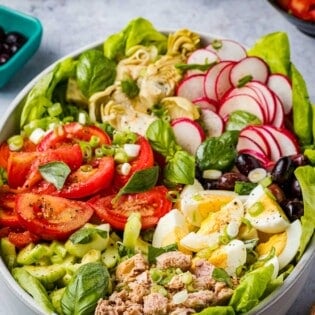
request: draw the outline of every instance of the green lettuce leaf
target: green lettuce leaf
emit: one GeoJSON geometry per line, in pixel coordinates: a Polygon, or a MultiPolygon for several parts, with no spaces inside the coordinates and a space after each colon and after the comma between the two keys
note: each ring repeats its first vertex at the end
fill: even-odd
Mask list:
{"type": "Polygon", "coordinates": [[[244,313],[248,311],[257,305],[260,301],[268,285],[272,279],[273,269],[275,268],[271,265],[260,267],[244,275],[241,280],[239,285],[234,292],[229,303],[230,307],[231,305],[237,313],[244,313]]]}
{"type": "Polygon", "coordinates": [[[301,258],[302,255],[314,232],[315,224],[315,168],[311,166],[307,165],[308,166],[304,166],[298,167],[295,171],[295,175],[297,178],[301,187],[302,191],[304,206],[304,214],[301,219],[302,227],[302,233],[300,245],[298,254],[297,259],[301,258]]]}
{"type": "Polygon", "coordinates": [[[159,53],[165,53],[167,46],[167,36],[160,32],[156,30],[152,24],[147,20],[143,18],[136,18],[129,23],[121,32],[111,35],[104,43],[103,47],[105,56],[110,59],[114,59],[118,60],[125,56],[128,56],[130,53],[130,49],[137,45],[149,46],[153,45],[158,48],[159,53]]]}
{"type": "Polygon", "coordinates": [[[255,43],[253,47],[248,50],[248,55],[257,56],[263,59],[269,66],[272,73],[281,73],[290,76],[290,46],[288,37],[286,33],[282,32],[275,32],[266,35],[262,37],[255,43]]]}
{"type": "Polygon", "coordinates": [[[234,315],[235,313],[233,307],[229,306],[212,306],[205,309],[200,312],[199,312],[195,314],[202,315],[234,315]]]}
{"type": "Polygon", "coordinates": [[[313,137],[313,112],[307,89],[306,84],[301,74],[295,66],[291,63],[291,71],[292,75],[291,80],[292,80],[293,100],[293,127],[294,131],[298,137],[302,145],[307,145],[312,143],[313,137]]]}

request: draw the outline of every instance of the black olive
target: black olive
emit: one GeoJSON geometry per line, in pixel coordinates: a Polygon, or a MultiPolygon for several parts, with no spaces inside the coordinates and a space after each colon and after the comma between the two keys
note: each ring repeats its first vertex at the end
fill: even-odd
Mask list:
{"type": "Polygon", "coordinates": [[[239,154],[236,159],[235,164],[240,173],[247,176],[251,170],[262,167],[261,163],[256,158],[251,155],[247,154],[239,154]]]}
{"type": "Polygon", "coordinates": [[[240,173],[236,172],[229,172],[224,174],[219,178],[218,179],[218,189],[229,190],[234,190],[235,185],[236,181],[248,181],[248,178],[244,175],[240,173]]]}
{"type": "Polygon", "coordinates": [[[298,154],[290,156],[291,159],[296,167],[306,165],[310,163],[309,159],[303,154],[298,154]]]}
{"type": "Polygon", "coordinates": [[[294,178],[291,183],[291,196],[294,197],[299,198],[297,199],[302,199],[302,192],[301,187],[297,179],[295,178],[294,178]]]}
{"type": "Polygon", "coordinates": [[[304,206],[302,201],[297,199],[290,199],[292,200],[287,200],[281,204],[281,205],[287,216],[290,221],[292,222],[295,220],[300,218],[304,213],[304,206]]]}
{"type": "Polygon", "coordinates": [[[7,53],[3,53],[1,54],[0,55],[0,65],[2,65],[6,63],[10,58],[10,55],[6,54],[7,53]]]}
{"type": "Polygon", "coordinates": [[[289,185],[288,184],[292,178],[295,167],[293,162],[291,158],[289,156],[285,156],[285,157],[280,158],[276,163],[271,172],[271,176],[273,181],[279,184],[289,185]]]}
{"type": "Polygon", "coordinates": [[[15,44],[19,46],[19,47],[24,44],[26,40],[25,36],[20,33],[16,32],[10,32],[6,34],[5,42],[11,45],[15,44]]]}

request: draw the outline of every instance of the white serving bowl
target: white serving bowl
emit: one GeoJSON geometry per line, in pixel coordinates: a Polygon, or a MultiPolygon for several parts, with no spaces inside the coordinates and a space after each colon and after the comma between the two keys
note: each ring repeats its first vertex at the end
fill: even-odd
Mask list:
{"type": "MultiPolygon", "coordinates": [[[[294,269],[281,286],[274,291],[268,296],[258,305],[249,312],[248,315],[268,315],[272,314],[281,315],[285,315],[300,293],[307,280],[312,268],[313,262],[315,262],[315,235],[313,235],[310,243],[301,259],[297,264],[294,269]]],[[[30,91],[37,81],[39,81],[43,76],[51,71],[57,63],[64,59],[71,57],[75,58],[85,51],[100,46],[104,42],[95,42],[72,53],[57,61],[42,72],[29,83],[16,97],[12,102],[0,122],[0,143],[14,133],[14,130],[18,130],[21,110],[26,96],[30,91]]],[[[11,291],[31,310],[36,314],[44,314],[40,307],[36,303],[31,296],[24,291],[15,280],[0,257],[0,275],[11,291]]],[[[212,36],[205,34],[200,34],[204,43],[208,42],[213,38],[220,38],[217,36],[212,36]]],[[[167,30],[165,33],[169,33],[167,30]]]]}

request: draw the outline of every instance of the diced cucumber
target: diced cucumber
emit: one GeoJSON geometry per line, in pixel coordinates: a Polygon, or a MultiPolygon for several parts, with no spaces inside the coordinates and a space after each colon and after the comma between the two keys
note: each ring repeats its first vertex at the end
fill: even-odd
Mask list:
{"type": "Polygon", "coordinates": [[[28,265],[21,267],[25,270],[31,274],[32,276],[41,281],[42,284],[46,287],[63,277],[66,273],[66,269],[64,265],[57,265],[43,266],[32,266],[28,265]]]}
{"type": "Polygon", "coordinates": [[[15,266],[17,254],[16,253],[16,249],[14,245],[10,242],[8,238],[2,238],[1,241],[0,245],[1,255],[5,263],[9,270],[10,270],[15,266]]]}
{"type": "Polygon", "coordinates": [[[81,265],[84,264],[92,262],[100,262],[101,260],[101,250],[91,249],[83,256],[81,261],[81,265]]]}
{"type": "Polygon", "coordinates": [[[92,249],[95,249],[101,251],[105,250],[108,244],[109,238],[109,229],[110,229],[109,225],[104,225],[96,227],[95,226],[91,228],[91,227],[87,226],[76,232],[77,234],[85,231],[83,230],[86,229],[92,230],[90,229],[100,230],[104,232],[106,232],[106,237],[104,237],[99,233],[98,232],[94,233],[89,233],[89,241],[84,240],[84,242],[79,243],[75,243],[73,242],[71,237],[69,238],[65,244],[65,247],[68,252],[69,253],[77,257],[81,257],[81,258],[88,252],[92,249]]]}
{"type": "Polygon", "coordinates": [[[49,256],[51,256],[51,250],[48,245],[44,244],[39,244],[35,245],[32,242],[28,245],[19,252],[17,256],[17,263],[23,265],[30,265],[36,263],[37,263],[43,258],[49,256]]]}
{"type": "Polygon", "coordinates": [[[120,258],[118,248],[115,244],[111,243],[108,247],[102,254],[101,259],[105,266],[109,269],[110,269],[116,266],[120,258]]]}
{"type": "Polygon", "coordinates": [[[55,311],[54,307],[48,295],[46,290],[39,280],[34,277],[28,272],[22,268],[14,268],[12,271],[13,276],[23,289],[30,294],[42,309],[48,314],[56,314],[55,311]]]}

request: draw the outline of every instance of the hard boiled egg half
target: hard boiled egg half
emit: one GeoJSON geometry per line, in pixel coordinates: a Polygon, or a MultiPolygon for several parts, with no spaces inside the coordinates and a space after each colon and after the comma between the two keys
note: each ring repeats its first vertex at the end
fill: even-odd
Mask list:
{"type": "Polygon", "coordinates": [[[259,231],[267,233],[279,233],[285,231],[289,227],[290,223],[284,212],[273,196],[261,185],[257,185],[251,192],[248,197],[244,205],[246,210],[245,218],[249,221],[252,226],[259,231]]]}
{"type": "Polygon", "coordinates": [[[262,241],[257,245],[256,250],[260,257],[264,257],[270,253],[273,247],[275,250],[275,256],[277,257],[279,264],[279,268],[280,270],[292,261],[298,251],[300,243],[300,239],[302,234],[302,228],[301,223],[298,219],[290,224],[283,232],[274,234],[265,234],[261,237],[262,241]]]}

